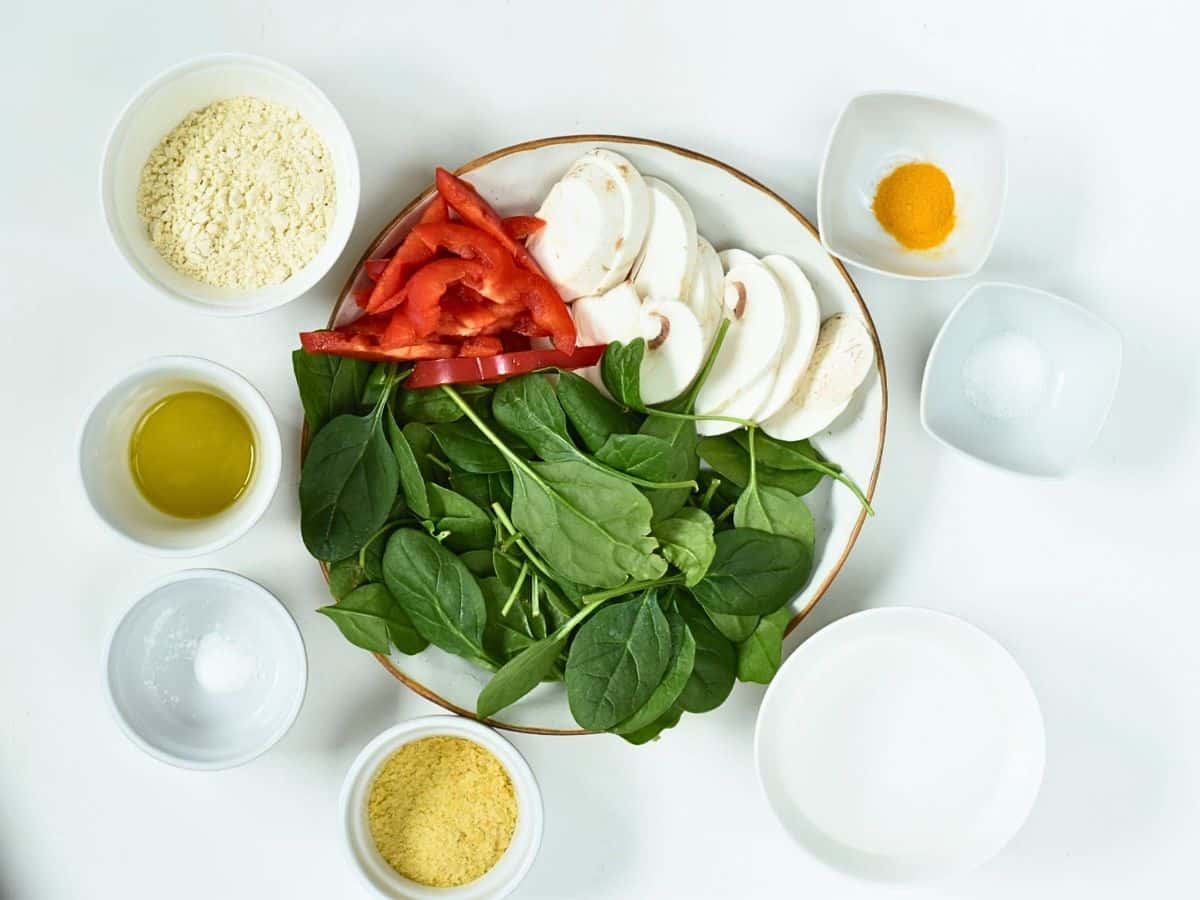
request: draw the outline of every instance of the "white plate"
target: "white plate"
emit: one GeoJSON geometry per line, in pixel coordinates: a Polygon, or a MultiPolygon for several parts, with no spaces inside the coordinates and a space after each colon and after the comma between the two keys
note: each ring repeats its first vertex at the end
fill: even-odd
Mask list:
{"type": "MultiPolygon", "coordinates": [[[[823,249],[814,228],[802,215],[766,187],[723,163],[677,147],[635,138],[583,135],[529,142],[489,154],[459,170],[502,215],[531,213],[574,160],[594,147],[606,147],[627,157],[643,174],[661,177],[684,194],[694,210],[700,232],[719,249],[737,247],[759,255],[782,253],[799,263],[817,294],[824,316],[846,312],[863,318],[876,341],[876,374],[859,390],[846,412],[812,442],[841,466],[872,496],[883,449],[887,402],[883,356],[868,312],[846,270],[823,249]]],[[[866,518],[856,499],[844,488],[832,492],[827,480],[806,497],[817,523],[814,571],[808,586],[791,603],[799,618],[812,608],[841,568],[866,518]]],[[[452,711],[470,716],[489,674],[457,657],[432,649],[414,657],[396,654],[383,662],[394,675],[420,694],[452,711]]],[[[544,684],[504,711],[499,727],[543,733],[579,733],[560,684],[544,684]]],[[[432,195],[432,187],[407,206],[370,247],[363,259],[390,254],[432,195]]],[[[360,313],[351,295],[368,284],[360,270],[349,282],[331,318],[331,326],[351,320],[360,313]]]]}
{"type": "Polygon", "coordinates": [[[818,859],[849,874],[876,881],[913,882],[942,877],[976,867],[996,854],[1022,826],[1034,803],[1044,771],[1045,736],[1038,702],[1024,673],[1004,648],[980,630],[953,616],[925,609],[885,608],[856,613],[824,628],[793,653],[768,690],[759,713],[755,737],[756,767],[769,804],[789,833],[818,859]]]}

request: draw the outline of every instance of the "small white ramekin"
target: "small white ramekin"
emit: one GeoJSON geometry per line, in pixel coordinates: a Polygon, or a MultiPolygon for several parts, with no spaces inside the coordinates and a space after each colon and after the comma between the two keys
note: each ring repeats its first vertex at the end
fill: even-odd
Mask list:
{"type": "Polygon", "coordinates": [[[360,201],[360,174],[356,149],[347,125],[325,94],[303,75],[273,60],[245,54],[222,53],[194,58],[175,65],[146,83],[124,108],[109,137],[101,170],[101,203],[109,230],[117,249],[137,274],[162,296],[198,311],[215,316],[249,315],[276,308],[306,293],[328,272],[343,251],[351,233],[360,201]],[[172,268],[155,249],[137,212],[137,195],[143,166],[158,143],[191,112],[223,99],[248,95],[279,103],[299,112],[322,137],[333,159],[336,191],[335,218],[324,246],[305,267],[282,283],[250,291],[208,286],[172,268]]]}
{"type": "Polygon", "coordinates": [[[457,716],[428,716],[407,721],[387,729],[368,744],[351,765],[341,791],[340,810],[342,829],[351,861],[368,886],[380,896],[394,900],[499,900],[512,892],[531,868],[541,844],[544,818],[540,789],[529,765],[513,745],[492,729],[478,722],[457,716]],[[370,832],[366,814],[367,799],[375,776],[384,761],[401,746],[416,740],[435,736],[460,737],[477,743],[495,755],[508,772],[514,786],[518,809],[517,824],[509,847],[492,869],[477,880],[455,888],[435,888],[419,884],[401,876],[389,866],[377,850],[370,832]]]}
{"type": "Polygon", "coordinates": [[[144,361],[106,390],[92,407],[81,428],[78,443],[79,470],[84,492],[101,521],[118,534],[141,548],[163,556],[182,557],[203,555],[225,546],[245,534],[267,510],[279,482],[282,460],[281,440],[275,419],[264,397],[240,374],[209,360],[185,356],[163,356],[144,361]],[[134,481],[129,459],[129,447],[134,429],[144,412],[166,395],[187,390],[203,390],[227,399],[245,415],[254,435],[256,452],[255,467],[250,485],[234,504],[216,515],[198,519],[173,518],[152,506],[140,493],[134,481]]]}

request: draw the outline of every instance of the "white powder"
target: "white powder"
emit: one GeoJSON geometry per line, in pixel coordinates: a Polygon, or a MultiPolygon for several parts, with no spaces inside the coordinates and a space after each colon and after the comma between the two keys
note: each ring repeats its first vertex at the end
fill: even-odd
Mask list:
{"type": "Polygon", "coordinates": [[[973,347],[963,365],[961,373],[964,392],[969,401],[984,415],[999,419],[1025,418],[1034,412],[1047,391],[1049,379],[1049,366],[1042,348],[1035,340],[1021,333],[1010,331],[988,336],[973,347]]]}
{"type": "Polygon", "coordinates": [[[253,290],[284,281],[311,261],[325,243],[335,212],[335,187],[332,157],[320,136],[294,109],[253,97],[238,97],[214,103],[190,114],[154,149],[142,170],[137,210],[156,249],[173,268],[208,285],[253,290]]]}
{"type": "Polygon", "coordinates": [[[214,631],[203,635],[197,643],[194,664],[194,671],[197,682],[205,691],[215,694],[229,694],[243,689],[257,671],[258,663],[255,657],[245,652],[238,643],[214,631]]]}

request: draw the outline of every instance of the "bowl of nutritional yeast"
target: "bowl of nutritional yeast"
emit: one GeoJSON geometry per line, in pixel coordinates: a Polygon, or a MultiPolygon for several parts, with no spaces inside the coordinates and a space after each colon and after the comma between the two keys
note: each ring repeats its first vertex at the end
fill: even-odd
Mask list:
{"type": "Polygon", "coordinates": [[[192,59],[168,69],[145,85],[123,110],[110,136],[102,165],[101,202],[116,248],[143,280],[160,294],[206,314],[229,316],[253,314],[275,308],[305,293],[325,275],[343,251],[356,217],[359,198],[359,172],[356,150],[348,128],[329,99],[305,77],[278,62],[243,54],[217,54],[192,59]]]}

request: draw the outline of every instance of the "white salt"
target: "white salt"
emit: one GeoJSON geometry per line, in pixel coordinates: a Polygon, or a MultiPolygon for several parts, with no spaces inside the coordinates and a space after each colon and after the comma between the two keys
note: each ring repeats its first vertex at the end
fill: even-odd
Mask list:
{"type": "Polygon", "coordinates": [[[1010,331],[988,336],[975,345],[964,362],[961,373],[964,392],[969,401],[984,415],[999,419],[1026,418],[1036,410],[1048,388],[1049,366],[1041,346],[1026,334],[1010,331]]]}
{"type": "Polygon", "coordinates": [[[203,635],[197,643],[194,670],[196,680],[203,689],[212,694],[227,694],[241,690],[256,672],[258,663],[255,657],[247,653],[234,641],[214,631],[203,635]]]}

